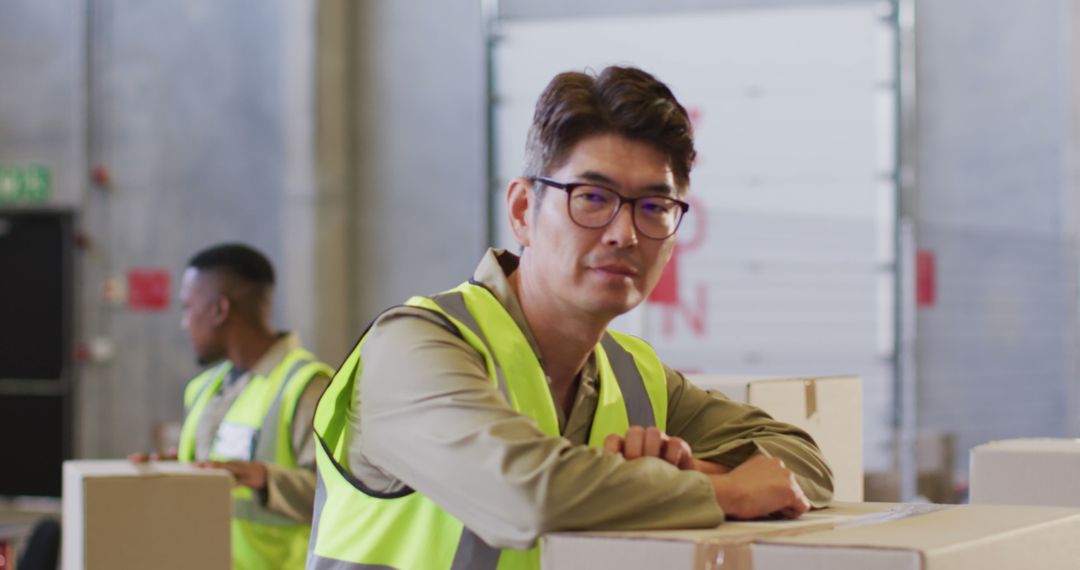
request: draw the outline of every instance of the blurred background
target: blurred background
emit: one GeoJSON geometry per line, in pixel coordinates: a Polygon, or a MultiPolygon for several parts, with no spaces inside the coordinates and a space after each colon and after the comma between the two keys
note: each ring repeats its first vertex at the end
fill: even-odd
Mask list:
{"type": "Polygon", "coordinates": [[[1080,175],[1074,166],[1078,145],[1080,3],[1068,0],[665,0],[316,1],[6,0],[0,14],[0,495],[58,496],[62,459],[115,457],[168,445],[182,416],[182,388],[198,371],[179,318],[178,277],[192,253],[221,241],[246,241],[270,255],[279,275],[275,319],[330,364],[339,364],[373,316],[415,293],[434,293],[467,279],[486,246],[514,247],[503,224],[502,192],[519,170],[535,97],[555,72],[621,63],[642,66],[668,84],[694,117],[699,157],[692,179],[691,208],[669,271],[647,304],[618,320],[617,327],[647,338],[669,364],[689,372],[758,375],[860,375],[863,379],[866,498],[963,500],[969,448],[996,438],[1080,435],[1077,365],[1080,175]]]}

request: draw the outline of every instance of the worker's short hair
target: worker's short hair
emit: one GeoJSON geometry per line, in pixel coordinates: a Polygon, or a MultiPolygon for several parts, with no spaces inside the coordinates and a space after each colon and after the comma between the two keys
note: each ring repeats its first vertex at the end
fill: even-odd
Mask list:
{"type": "Polygon", "coordinates": [[[252,247],[238,243],[228,243],[213,246],[203,250],[194,255],[187,265],[200,271],[220,271],[247,282],[257,285],[268,287],[273,286],[275,281],[274,269],[268,258],[252,247]]]}
{"type": "Polygon", "coordinates": [[[537,103],[526,146],[525,177],[545,176],[562,165],[575,145],[589,135],[614,134],[652,145],[668,156],[677,186],[683,191],[689,186],[689,175],[696,153],[694,148],[692,125],[688,114],[666,85],[647,72],[633,67],[610,66],[598,73],[566,72],[556,75],[542,93],[537,103]]]}

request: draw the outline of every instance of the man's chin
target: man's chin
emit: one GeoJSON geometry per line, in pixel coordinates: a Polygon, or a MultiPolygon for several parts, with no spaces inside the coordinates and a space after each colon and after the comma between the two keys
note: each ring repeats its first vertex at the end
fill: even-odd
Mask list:
{"type": "Polygon", "coordinates": [[[620,295],[618,298],[612,297],[594,300],[590,308],[593,313],[607,316],[609,319],[613,319],[631,311],[640,305],[644,298],[639,295],[632,295],[624,296],[620,295]]]}
{"type": "Polygon", "coordinates": [[[201,367],[205,367],[223,360],[224,357],[220,356],[203,356],[197,355],[195,359],[196,363],[201,367]]]}

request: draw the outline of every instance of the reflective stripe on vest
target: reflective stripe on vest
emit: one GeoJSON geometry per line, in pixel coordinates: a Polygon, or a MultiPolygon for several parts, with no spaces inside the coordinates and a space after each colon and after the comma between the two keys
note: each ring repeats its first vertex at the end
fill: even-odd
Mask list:
{"type": "Polygon", "coordinates": [[[198,418],[214,393],[220,389],[225,377],[231,369],[231,362],[226,362],[218,366],[206,370],[190,382],[185,390],[185,420],[183,424],[178,447],[178,460],[185,462],[193,462],[195,458],[195,448],[197,421],[191,421],[193,417],[198,418]]]}
{"type": "MultiPolygon", "coordinates": [[[[315,423],[319,475],[307,569],[312,570],[421,569],[479,570],[539,568],[538,550],[500,550],[489,545],[426,497],[408,490],[385,496],[366,488],[343,467],[348,458],[347,434],[349,411],[355,404],[356,382],[361,372],[365,332],[318,405],[315,423]]],[[[552,396],[536,354],[513,318],[491,293],[477,284],[464,284],[453,290],[430,298],[411,298],[407,304],[433,311],[451,324],[463,339],[483,357],[489,378],[516,411],[533,417],[544,432],[556,438],[560,435],[552,396]]],[[[666,430],[667,395],[665,370],[654,352],[642,341],[617,333],[606,333],[595,354],[601,384],[589,444],[598,448],[610,433],[624,434],[629,425],[656,426],[666,430]]]]}
{"type": "MultiPolygon", "coordinates": [[[[303,349],[294,349],[288,353],[268,375],[253,377],[230,407],[223,421],[248,426],[256,430],[249,459],[295,469],[297,462],[292,443],[293,420],[298,402],[312,379],[319,375],[331,376],[334,371],[303,349]]],[[[233,490],[233,512],[232,533],[234,570],[255,569],[271,566],[282,568],[302,568],[310,531],[308,525],[272,511],[263,506],[253,490],[237,485],[233,490]]],[[[188,412],[182,431],[178,456],[181,461],[195,461],[196,430],[207,404],[221,389],[231,365],[226,363],[205,372],[190,383],[185,393],[185,402],[188,412]]],[[[212,450],[210,460],[227,458],[215,457],[212,450]]]]}

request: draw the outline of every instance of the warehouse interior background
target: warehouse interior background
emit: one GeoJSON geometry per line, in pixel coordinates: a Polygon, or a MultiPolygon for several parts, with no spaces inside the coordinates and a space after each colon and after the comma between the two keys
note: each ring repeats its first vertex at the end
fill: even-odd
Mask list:
{"type": "Polygon", "coordinates": [[[222,241],[245,241],[268,253],[278,269],[276,324],[300,332],[307,346],[332,365],[340,362],[373,316],[413,294],[437,292],[465,280],[488,245],[509,245],[501,224],[500,193],[518,170],[531,107],[545,80],[558,70],[626,63],[640,65],[668,83],[694,114],[701,157],[692,179],[693,216],[682,233],[673,284],[620,323],[656,345],[661,356],[689,371],[727,374],[861,375],[864,381],[865,469],[904,499],[914,498],[921,463],[943,471],[950,498],[962,496],[969,448],[997,438],[1080,436],[1078,375],[1080,183],[1080,2],[1065,0],[1020,3],[1001,0],[594,0],[445,2],[372,0],[268,1],[9,0],[0,5],[0,445],[0,495],[56,496],[63,458],[117,458],[160,445],[182,414],[182,387],[198,370],[179,318],[178,277],[192,252],[222,241]]]}

